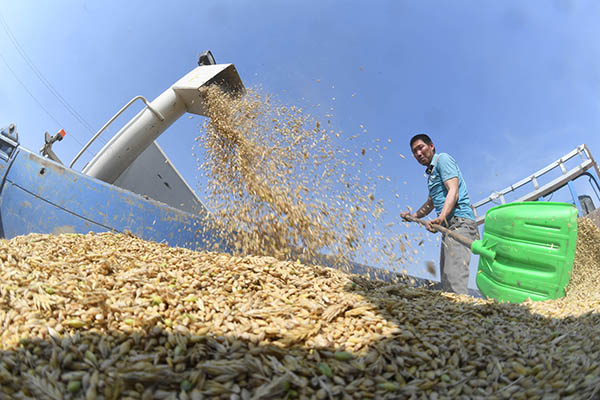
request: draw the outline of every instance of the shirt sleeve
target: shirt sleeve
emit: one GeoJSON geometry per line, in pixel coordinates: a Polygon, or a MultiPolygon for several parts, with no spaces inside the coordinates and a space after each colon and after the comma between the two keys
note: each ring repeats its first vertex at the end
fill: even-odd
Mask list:
{"type": "Polygon", "coordinates": [[[438,159],[437,166],[442,182],[445,182],[450,179],[455,178],[459,176],[458,166],[455,160],[449,155],[445,153],[441,153],[438,159]]]}

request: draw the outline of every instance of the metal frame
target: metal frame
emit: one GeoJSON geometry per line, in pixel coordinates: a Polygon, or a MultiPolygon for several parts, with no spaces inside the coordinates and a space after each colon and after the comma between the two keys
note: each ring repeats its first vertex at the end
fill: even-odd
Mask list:
{"type": "Polygon", "coordinates": [[[0,158],[5,161],[8,161],[11,157],[15,150],[18,146],[18,143],[15,142],[8,137],[2,134],[0,134],[0,141],[4,142],[13,149],[9,152],[11,153],[6,153],[2,147],[4,147],[5,146],[0,146],[0,158]]]}
{"type": "Polygon", "coordinates": [[[509,194],[522,187],[530,183],[533,184],[534,190],[514,201],[534,201],[556,191],[582,175],[587,173],[588,169],[594,168],[598,177],[600,177],[600,170],[591,153],[586,145],[582,144],[556,161],[531,175],[499,191],[492,192],[489,196],[480,201],[473,204],[472,207],[476,218],[477,224],[482,224],[485,220],[485,215],[479,216],[476,210],[499,199],[502,204],[506,203],[505,195],[509,194]],[[548,183],[542,186],[538,183],[538,178],[554,170],[556,168],[560,168],[562,175],[548,183]],[[574,168],[567,171],[565,163],[578,155],[582,159],[581,163],[574,168]]]}
{"type": "Polygon", "coordinates": [[[10,124],[9,127],[4,128],[0,128],[0,141],[5,142],[7,146],[0,145],[0,158],[5,161],[8,161],[11,157],[13,153],[18,146],[18,133],[14,124],[10,124]],[[10,148],[10,152],[8,154],[3,150],[7,147],[10,148]],[[9,135],[14,132],[14,138],[9,135]]]}
{"type": "Polygon", "coordinates": [[[581,175],[585,175],[589,176],[590,185],[592,188],[594,192],[594,193],[600,202],[600,185],[593,175],[589,173],[585,173],[581,175]],[[595,183],[596,187],[595,187],[592,185],[591,184],[592,180],[595,183]]]}

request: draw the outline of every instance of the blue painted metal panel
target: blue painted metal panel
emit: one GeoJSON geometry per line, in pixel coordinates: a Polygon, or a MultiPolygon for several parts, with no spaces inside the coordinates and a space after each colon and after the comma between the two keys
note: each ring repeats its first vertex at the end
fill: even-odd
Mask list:
{"type": "Polygon", "coordinates": [[[2,218],[2,224],[5,237],[9,238],[30,233],[73,233],[78,232],[82,233],[111,231],[111,229],[80,217],[29,193],[11,182],[6,182],[3,188],[0,207],[2,218]]]}
{"type": "Polygon", "coordinates": [[[13,155],[14,159],[6,177],[5,184],[0,195],[0,213],[5,237],[10,238],[15,236],[34,232],[41,233],[73,232],[80,233],[106,231],[129,232],[143,239],[194,249],[205,249],[218,242],[223,250],[227,250],[225,245],[218,241],[214,233],[205,229],[207,216],[196,216],[87,176],[23,149],[19,148],[13,155]]]}
{"type": "Polygon", "coordinates": [[[585,214],[582,212],[582,208],[576,191],[573,182],[573,180],[567,182],[568,187],[573,200],[573,202],[572,202],[576,207],[580,216],[582,216],[585,214]]]}

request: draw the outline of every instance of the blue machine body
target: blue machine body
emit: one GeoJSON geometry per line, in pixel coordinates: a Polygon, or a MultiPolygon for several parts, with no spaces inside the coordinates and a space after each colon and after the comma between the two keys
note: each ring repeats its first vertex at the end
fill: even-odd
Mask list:
{"type": "Polygon", "coordinates": [[[194,215],[80,173],[19,146],[17,134],[10,135],[7,129],[1,129],[0,135],[0,235],[5,238],[32,233],[49,233],[128,232],[143,239],[196,250],[210,249],[228,251],[226,244],[207,228],[207,215],[194,215]]]}

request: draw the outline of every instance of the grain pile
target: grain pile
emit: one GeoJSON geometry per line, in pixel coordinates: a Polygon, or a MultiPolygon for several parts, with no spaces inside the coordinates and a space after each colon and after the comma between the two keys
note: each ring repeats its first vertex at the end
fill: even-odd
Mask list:
{"type": "MultiPolygon", "coordinates": [[[[594,399],[600,395],[600,318],[597,297],[583,296],[558,308],[551,302],[523,305],[500,304],[453,294],[407,288],[399,284],[368,281],[336,270],[265,257],[231,255],[176,249],[127,236],[106,233],[82,235],[31,235],[0,241],[0,321],[1,327],[0,398],[71,399],[191,399],[214,398],[229,399],[298,398],[334,399],[391,398],[483,398],[487,399],[552,398],[594,399]],[[577,316],[567,311],[572,305],[578,309],[577,316]]],[[[577,272],[589,261],[598,262],[598,231],[583,222],[581,239],[593,238],[596,242],[579,242],[577,272]]]]}
{"type": "Polygon", "coordinates": [[[548,315],[555,314],[562,317],[568,315],[579,316],[588,312],[600,309],[600,231],[593,221],[588,218],[584,217],[578,219],[577,247],[570,281],[564,298],[542,303],[531,302],[530,307],[535,311],[539,306],[548,315]]]}

